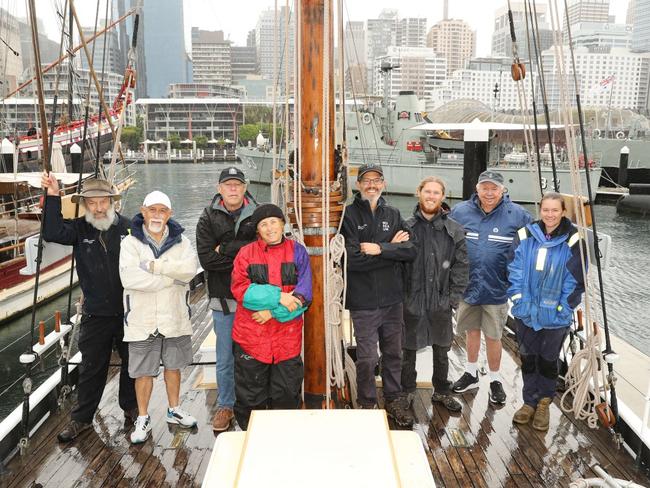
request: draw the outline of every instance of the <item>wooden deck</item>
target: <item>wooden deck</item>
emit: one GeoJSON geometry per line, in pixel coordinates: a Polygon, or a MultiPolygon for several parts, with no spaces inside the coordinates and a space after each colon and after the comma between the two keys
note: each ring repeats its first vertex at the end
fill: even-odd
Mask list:
{"type": "MultiPolygon", "coordinates": [[[[413,428],[421,436],[437,487],[565,487],[578,477],[595,477],[591,466],[598,464],[614,477],[633,480],[642,485],[650,486],[650,479],[636,470],[632,459],[624,450],[616,451],[610,436],[604,430],[591,431],[587,426],[564,415],[555,404],[551,410],[551,426],[548,433],[540,433],[527,426],[513,426],[511,419],[520,402],[521,379],[511,338],[505,340],[502,372],[508,397],[507,405],[495,408],[487,402],[488,378],[482,377],[480,390],[462,395],[463,410],[461,414],[450,414],[438,405],[432,407],[430,400],[431,390],[420,389],[413,405],[418,424],[413,428]]],[[[152,438],[142,445],[131,446],[127,437],[130,431],[116,402],[118,383],[115,376],[109,381],[92,429],[70,444],[64,445],[57,443],[56,435],[68,420],[69,406],[47,420],[32,440],[28,452],[23,456],[17,456],[6,466],[9,472],[0,478],[0,487],[145,487],[201,486],[215,439],[210,423],[216,400],[216,391],[193,388],[201,368],[189,367],[182,373],[181,406],[199,419],[198,429],[186,430],[165,423],[164,415],[167,404],[162,378],[156,379],[150,410],[153,423],[152,438]]],[[[196,349],[211,326],[206,300],[201,299],[194,304],[196,349]]],[[[455,379],[462,371],[464,352],[461,342],[452,348],[450,376],[455,379]]]]}

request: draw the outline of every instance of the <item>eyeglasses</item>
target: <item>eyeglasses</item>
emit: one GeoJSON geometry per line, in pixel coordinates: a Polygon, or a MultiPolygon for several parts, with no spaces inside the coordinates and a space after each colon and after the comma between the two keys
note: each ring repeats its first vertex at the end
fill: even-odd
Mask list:
{"type": "Polygon", "coordinates": [[[366,185],[366,186],[371,184],[378,185],[384,181],[384,177],[378,177],[380,178],[369,179],[365,178],[360,180],[361,185],[366,185]]]}

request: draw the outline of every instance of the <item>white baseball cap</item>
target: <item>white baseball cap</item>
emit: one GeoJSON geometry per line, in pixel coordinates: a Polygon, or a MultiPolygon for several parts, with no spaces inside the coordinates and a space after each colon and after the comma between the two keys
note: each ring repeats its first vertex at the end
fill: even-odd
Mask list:
{"type": "Polygon", "coordinates": [[[149,207],[157,204],[161,204],[165,206],[170,209],[172,208],[170,199],[166,194],[160,191],[156,190],[147,195],[144,200],[143,205],[145,207],[149,207]]]}

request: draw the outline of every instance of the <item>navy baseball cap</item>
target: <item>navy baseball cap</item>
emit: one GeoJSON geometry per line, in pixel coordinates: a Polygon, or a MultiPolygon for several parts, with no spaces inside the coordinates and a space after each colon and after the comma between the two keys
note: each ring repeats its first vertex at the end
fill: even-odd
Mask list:
{"type": "Polygon", "coordinates": [[[241,183],[246,183],[245,175],[241,169],[234,167],[228,167],[223,170],[220,174],[219,179],[219,183],[222,183],[226,181],[234,179],[243,182],[241,183]]]}
{"type": "Polygon", "coordinates": [[[360,181],[363,175],[368,172],[376,172],[382,176],[383,178],[383,170],[381,166],[373,163],[367,163],[369,164],[364,164],[360,166],[358,171],[357,180],[360,181]]]}
{"type": "Polygon", "coordinates": [[[501,173],[496,172],[494,171],[488,170],[481,173],[478,178],[478,184],[485,182],[491,182],[495,184],[503,186],[504,184],[504,179],[501,173]]]}

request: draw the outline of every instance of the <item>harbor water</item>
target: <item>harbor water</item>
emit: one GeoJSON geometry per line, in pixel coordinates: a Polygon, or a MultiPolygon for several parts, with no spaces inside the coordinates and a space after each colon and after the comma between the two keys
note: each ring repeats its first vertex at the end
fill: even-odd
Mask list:
{"type": "MultiPolygon", "coordinates": [[[[612,236],[612,247],[609,259],[610,265],[603,272],[610,332],[650,356],[650,289],[646,276],[650,268],[650,220],[634,216],[617,216],[614,206],[597,205],[594,210],[598,225],[598,232],[612,236]]],[[[185,227],[187,237],[194,243],[196,223],[202,210],[210,201],[214,195],[219,173],[224,166],[221,162],[201,164],[141,164],[136,166],[136,183],[129,191],[124,200],[122,213],[130,217],[139,211],[139,206],[147,193],[155,189],[162,190],[170,196],[174,209],[174,217],[185,227]]],[[[14,384],[24,370],[17,359],[27,349],[30,335],[31,316],[27,315],[0,327],[0,419],[15,407],[22,397],[21,383],[14,384]]],[[[51,316],[57,310],[65,311],[67,307],[67,296],[63,296],[38,309],[37,320],[51,316]]],[[[403,218],[409,216],[416,202],[415,198],[386,195],[387,200],[402,211],[403,218]]],[[[255,199],[261,203],[270,199],[270,186],[252,185],[249,190],[255,199]]],[[[46,378],[56,366],[56,358],[51,355],[37,373],[37,377],[46,378]]],[[[528,209],[534,213],[534,206],[528,209]]]]}

